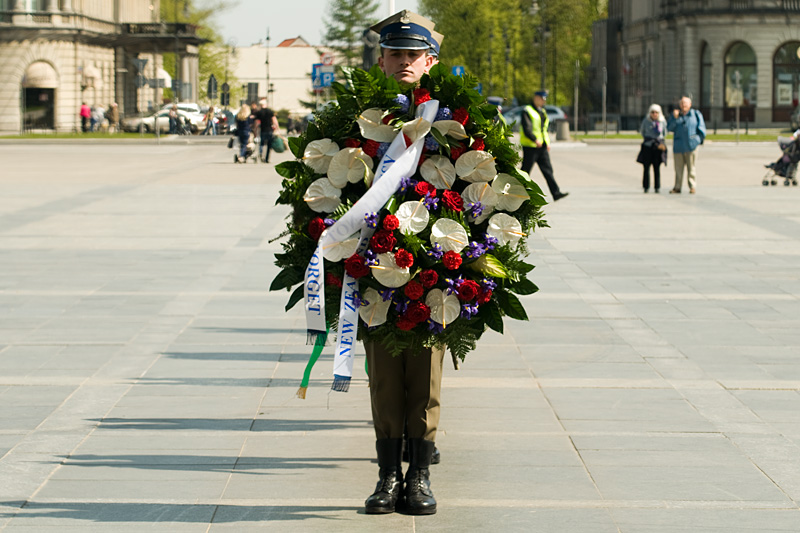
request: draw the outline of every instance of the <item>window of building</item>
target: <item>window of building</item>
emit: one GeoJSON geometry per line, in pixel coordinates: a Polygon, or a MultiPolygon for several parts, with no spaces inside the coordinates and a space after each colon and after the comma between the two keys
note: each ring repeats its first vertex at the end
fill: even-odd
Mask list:
{"type": "Polygon", "coordinates": [[[789,120],[792,111],[798,104],[800,86],[800,42],[795,41],[786,43],[779,47],[773,58],[773,122],[784,122],[789,120]]]}
{"type": "Polygon", "coordinates": [[[725,56],[725,82],[724,90],[725,120],[733,120],[735,113],[735,108],[738,104],[742,110],[740,116],[741,120],[750,121],[754,120],[754,110],[757,100],[757,70],[756,57],[754,51],[746,42],[736,42],[729,49],[725,56]]]}

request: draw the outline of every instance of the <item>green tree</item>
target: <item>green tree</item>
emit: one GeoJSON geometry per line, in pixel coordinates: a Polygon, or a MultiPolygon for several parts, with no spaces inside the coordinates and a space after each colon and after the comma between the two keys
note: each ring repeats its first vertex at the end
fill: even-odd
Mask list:
{"type": "MultiPolygon", "coordinates": [[[[220,11],[231,8],[235,3],[228,0],[221,0],[205,1],[202,7],[198,7],[195,2],[188,0],[160,0],[160,16],[162,22],[171,23],[175,22],[192,24],[198,26],[197,32],[199,36],[209,41],[199,46],[199,94],[201,100],[208,100],[207,83],[212,73],[219,82],[219,92],[227,74],[228,82],[232,89],[231,102],[238,102],[238,98],[234,98],[234,93],[239,86],[237,80],[233,77],[231,64],[231,48],[225,44],[213,20],[214,15],[220,11]]],[[[175,72],[175,53],[163,53],[164,69],[173,76],[175,72]]],[[[174,96],[170,89],[166,89],[163,96],[171,98],[174,96]]]]}
{"type": "Polygon", "coordinates": [[[362,32],[377,21],[374,15],[380,4],[375,0],[330,0],[327,17],[324,21],[325,33],[323,41],[328,46],[336,51],[344,60],[342,64],[349,67],[361,66],[362,48],[362,32]]]}

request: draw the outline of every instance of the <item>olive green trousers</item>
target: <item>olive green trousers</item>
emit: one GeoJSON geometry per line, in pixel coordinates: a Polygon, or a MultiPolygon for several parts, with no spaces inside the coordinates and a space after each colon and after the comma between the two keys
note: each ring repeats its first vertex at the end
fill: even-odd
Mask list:
{"type": "Polygon", "coordinates": [[[442,373],[444,350],[439,348],[425,349],[415,354],[405,349],[401,355],[393,356],[380,342],[370,341],[365,343],[368,368],[373,421],[377,439],[394,438],[402,438],[407,422],[408,437],[434,441],[439,422],[442,373]]]}

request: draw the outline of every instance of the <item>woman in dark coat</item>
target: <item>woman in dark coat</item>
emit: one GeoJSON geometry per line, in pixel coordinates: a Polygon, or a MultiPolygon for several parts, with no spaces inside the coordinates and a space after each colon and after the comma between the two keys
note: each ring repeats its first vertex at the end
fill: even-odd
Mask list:
{"type": "Polygon", "coordinates": [[[243,163],[246,161],[247,153],[247,146],[249,142],[253,119],[250,108],[247,104],[243,104],[236,115],[236,121],[237,135],[240,145],[239,162],[243,163]]]}
{"type": "Polygon", "coordinates": [[[643,164],[643,188],[645,193],[649,192],[650,182],[650,167],[653,166],[654,188],[657,194],[660,188],[660,164],[666,165],[667,157],[667,151],[665,141],[666,128],[667,124],[659,104],[652,104],[648,110],[648,114],[641,123],[640,130],[644,140],[636,162],[643,164]]]}

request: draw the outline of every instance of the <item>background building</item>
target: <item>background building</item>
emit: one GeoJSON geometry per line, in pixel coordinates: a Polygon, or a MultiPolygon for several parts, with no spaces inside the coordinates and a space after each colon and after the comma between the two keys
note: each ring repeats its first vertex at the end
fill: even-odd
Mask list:
{"type": "Polygon", "coordinates": [[[165,24],[159,22],[160,0],[0,0],[0,134],[17,133],[28,130],[80,131],[79,110],[82,102],[107,108],[111,102],[118,102],[121,116],[158,106],[161,102],[161,91],[157,81],[148,86],[146,79],[164,79],[160,51],[175,52],[181,57],[179,79],[183,81],[182,99],[197,101],[198,69],[198,45],[205,41],[196,35],[196,28],[188,24],[165,24]],[[140,78],[135,59],[147,60],[140,78]]]}
{"type": "Polygon", "coordinates": [[[800,86],[800,0],[609,0],[608,19],[595,23],[590,78],[594,110],[601,109],[602,70],[607,69],[607,110],[620,115],[623,128],[636,128],[651,103],[660,103],[666,112],[668,104],[676,104],[682,94],[693,97],[694,105],[702,111],[708,123],[727,126],[735,117],[736,103],[740,104],[740,120],[758,126],[787,127],[792,110],[797,105],[800,86]]]}

